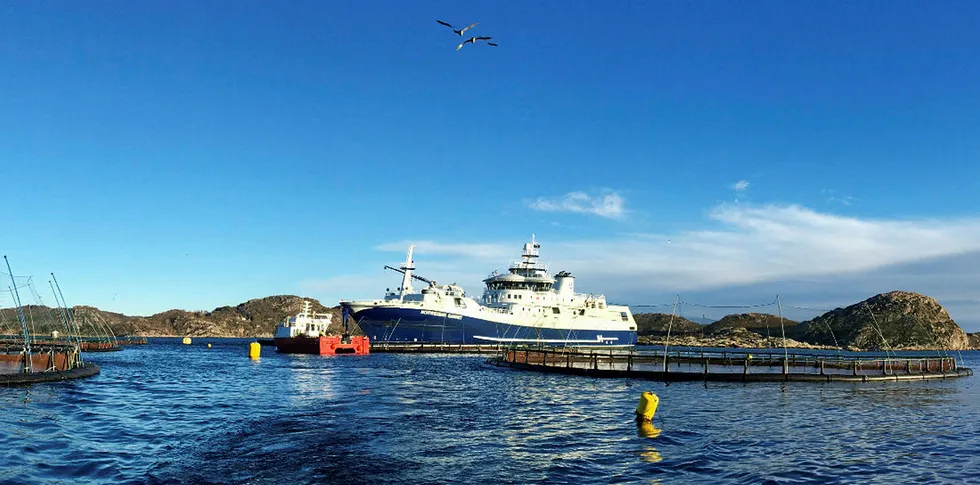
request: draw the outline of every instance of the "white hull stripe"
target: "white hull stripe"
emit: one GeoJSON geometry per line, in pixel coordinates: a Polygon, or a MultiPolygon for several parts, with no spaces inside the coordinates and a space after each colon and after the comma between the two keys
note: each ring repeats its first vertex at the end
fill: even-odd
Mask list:
{"type": "Polygon", "coordinates": [[[476,335],[475,334],[474,339],[498,342],[517,342],[540,343],[600,343],[604,341],[615,341],[620,339],[614,337],[598,338],[591,340],[581,340],[551,339],[537,339],[515,338],[498,338],[476,335]]]}

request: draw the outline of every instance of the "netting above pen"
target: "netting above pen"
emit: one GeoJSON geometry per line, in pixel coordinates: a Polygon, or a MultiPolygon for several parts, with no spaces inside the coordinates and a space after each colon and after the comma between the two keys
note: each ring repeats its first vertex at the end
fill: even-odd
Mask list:
{"type": "MultiPolygon", "coordinates": [[[[97,314],[65,308],[60,299],[55,286],[49,281],[47,290],[52,296],[45,298],[42,294],[45,288],[39,288],[32,276],[14,276],[11,284],[0,293],[0,340],[11,342],[22,342],[81,343],[94,341],[114,343],[116,340],[109,327],[97,314]]],[[[9,281],[10,275],[4,273],[3,278],[9,281]]]]}

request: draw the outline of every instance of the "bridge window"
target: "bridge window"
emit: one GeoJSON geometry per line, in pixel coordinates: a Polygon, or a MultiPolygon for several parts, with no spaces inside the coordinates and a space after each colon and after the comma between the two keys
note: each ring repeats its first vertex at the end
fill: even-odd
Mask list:
{"type": "Polygon", "coordinates": [[[621,312],[621,315],[622,321],[628,321],[628,317],[626,312],[621,312]]]}
{"type": "Polygon", "coordinates": [[[560,314],[560,310],[559,307],[553,307],[552,310],[553,310],[553,314],[560,314]]]}

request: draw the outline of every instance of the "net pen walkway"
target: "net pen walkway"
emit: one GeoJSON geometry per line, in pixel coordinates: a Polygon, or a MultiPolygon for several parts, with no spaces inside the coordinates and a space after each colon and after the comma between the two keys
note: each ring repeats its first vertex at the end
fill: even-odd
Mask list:
{"type": "Polygon", "coordinates": [[[670,381],[784,382],[792,381],[839,382],[858,382],[937,379],[971,376],[973,370],[957,365],[955,358],[947,356],[924,357],[918,356],[860,356],[836,354],[773,352],[671,350],[663,351],[548,348],[509,348],[488,359],[487,363],[495,366],[534,371],[601,377],[626,377],[670,381]]]}

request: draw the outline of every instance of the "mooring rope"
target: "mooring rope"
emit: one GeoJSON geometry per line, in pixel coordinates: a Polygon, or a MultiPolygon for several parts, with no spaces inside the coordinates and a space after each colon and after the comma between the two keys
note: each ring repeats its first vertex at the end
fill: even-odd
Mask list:
{"type": "Polygon", "coordinates": [[[703,308],[726,309],[746,309],[767,307],[775,305],[776,301],[765,303],[746,305],[707,305],[688,302],[682,300],[681,303],[696,307],[703,308]]]}
{"type": "Polygon", "coordinates": [[[889,347],[875,316],[873,311],[871,309],[869,304],[865,300],[864,304],[869,313],[871,314],[873,326],[877,331],[882,340],[884,350],[886,355],[886,359],[893,358],[889,353],[888,347],[889,347]]]}
{"type": "Polygon", "coordinates": [[[676,312],[678,303],[679,303],[680,299],[678,294],[675,300],[674,309],[672,310],[671,317],[669,321],[668,326],[666,337],[664,343],[664,361],[663,365],[665,374],[667,371],[667,358],[669,339],[675,312],[676,312]]]}
{"type": "Polygon", "coordinates": [[[785,326],[783,321],[783,317],[781,311],[779,296],[777,294],[776,299],[776,304],[782,332],[782,337],[784,349],[784,372],[788,374],[788,353],[785,330],[785,326]]]}

